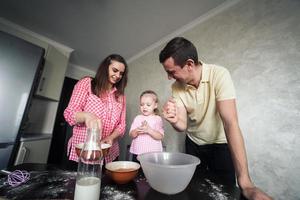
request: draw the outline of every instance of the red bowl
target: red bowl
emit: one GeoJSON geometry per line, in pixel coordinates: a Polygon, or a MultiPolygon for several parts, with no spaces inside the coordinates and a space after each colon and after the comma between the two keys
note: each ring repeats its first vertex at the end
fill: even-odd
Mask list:
{"type": "Polygon", "coordinates": [[[108,163],[105,166],[106,170],[105,171],[108,176],[115,182],[118,184],[125,184],[129,182],[135,178],[137,176],[139,168],[140,168],[140,164],[130,161],[116,161],[108,163]]]}

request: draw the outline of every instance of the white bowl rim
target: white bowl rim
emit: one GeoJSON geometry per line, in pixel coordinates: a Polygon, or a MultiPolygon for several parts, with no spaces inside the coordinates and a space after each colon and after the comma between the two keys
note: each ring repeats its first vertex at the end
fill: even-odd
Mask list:
{"type": "Polygon", "coordinates": [[[101,149],[104,149],[109,148],[113,145],[106,143],[101,143],[101,149]]]}
{"type": "MultiPolygon", "coordinates": [[[[101,143],[101,149],[106,149],[111,147],[113,145],[106,143],[101,143]]],[[[79,143],[75,145],[76,148],[81,149],[83,148],[84,143],[79,143]]]]}
{"type": "MultiPolygon", "coordinates": [[[[124,165],[128,164],[131,165],[130,168],[134,168],[134,169],[126,171],[126,172],[135,171],[139,169],[140,168],[140,164],[136,162],[130,161],[112,161],[114,162],[110,162],[106,164],[105,163],[105,168],[110,171],[115,172],[116,172],[115,170],[111,168],[112,166],[117,165],[121,165],[121,166],[122,167],[125,168],[122,165],[122,164],[126,164],[124,165]]],[[[119,169],[120,167],[116,168],[119,169]]]]}
{"type": "Polygon", "coordinates": [[[200,159],[195,156],[189,154],[178,152],[148,152],[150,153],[146,153],[138,155],[137,158],[141,163],[146,163],[148,165],[155,166],[163,168],[185,168],[189,166],[196,166],[200,164],[200,159]],[[154,154],[152,153],[159,154],[178,154],[185,155],[191,157],[191,158],[196,160],[196,162],[194,163],[186,164],[172,165],[160,164],[154,163],[144,160],[142,162],[142,160],[141,156],[143,155],[154,154]]]}

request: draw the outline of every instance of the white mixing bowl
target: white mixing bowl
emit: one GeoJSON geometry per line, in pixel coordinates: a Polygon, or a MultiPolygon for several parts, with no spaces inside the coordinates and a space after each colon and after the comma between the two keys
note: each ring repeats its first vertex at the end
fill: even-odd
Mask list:
{"type": "Polygon", "coordinates": [[[194,156],[182,153],[174,152],[154,152],[152,153],[148,153],[142,154],[138,156],[138,160],[140,161],[143,171],[151,187],[157,191],[162,193],[169,194],[175,194],[180,192],[184,190],[190,182],[193,175],[195,171],[196,167],[200,162],[199,158],[194,156]]]}

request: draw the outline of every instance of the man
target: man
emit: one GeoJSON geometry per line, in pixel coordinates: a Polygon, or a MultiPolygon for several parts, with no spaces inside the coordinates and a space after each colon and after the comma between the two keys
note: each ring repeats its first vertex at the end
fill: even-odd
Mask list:
{"type": "Polygon", "coordinates": [[[255,187],[250,178],[248,170],[246,154],[243,138],[239,127],[235,99],[235,90],[229,72],[224,68],[219,66],[206,64],[199,61],[196,48],[191,42],[181,37],[176,37],[170,41],[160,53],[159,58],[170,79],[174,78],[176,81],[172,86],[172,93],[173,97],[168,100],[164,106],[163,111],[164,118],[177,130],[181,132],[185,131],[187,135],[186,140],[186,153],[199,157],[201,161],[200,169],[204,170],[208,170],[234,183],[236,174],[238,183],[244,196],[248,199],[255,199],[270,200],[271,198],[259,189],[255,187]]]}

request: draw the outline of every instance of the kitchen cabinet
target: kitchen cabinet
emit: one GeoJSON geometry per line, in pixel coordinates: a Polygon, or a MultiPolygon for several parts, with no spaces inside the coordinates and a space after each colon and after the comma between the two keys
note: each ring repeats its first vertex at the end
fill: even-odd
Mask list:
{"type": "Polygon", "coordinates": [[[45,62],[44,67],[37,90],[36,91],[36,95],[44,97],[50,99],[54,100],[59,101],[60,96],[63,83],[67,67],[68,66],[69,56],[62,53],[56,48],[50,45],[49,44],[45,58],[45,62]]]}
{"type": "Polygon", "coordinates": [[[59,101],[59,99],[64,79],[70,55],[73,49],[59,43],[25,28],[6,20],[0,17],[0,30],[23,39],[31,43],[41,47],[45,49],[45,60],[42,75],[38,84],[38,87],[35,94],[40,97],[44,97],[51,100],[59,101]]]}
{"type": "Polygon", "coordinates": [[[16,165],[24,163],[39,163],[46,164],[47,162],[50,144],[52,135],[48,134],[28,134],[21,137],[20,141],[20,145],[18,151],[15,161],[14,165],[16,165]]]}
{"type": "MultiPolygon", "coordinates": [[[[34,84],[35,89],[35,93],[31,99],[28,106],[28,111],[24,117],[23,125],[21,125],[20,132],[24,134],[33,133],[42,135],[49,134],[51,137],[34,139],[22,136],[20,141],[17,142],[18,148],[16,151],[17,156],[12,158],[14,164],[27,163],[47,163],[49,151],[55,119],[61,92],[69,60],[70,54],[74,50],[66,46],[23,27],[8,21],[0,17],[0,30],[20,38],[28,42],[41,47],[45,50],[43,66],[39,72],[39,81],[34,84]]],[[[6,160],[0,160],[4,162],[6,160]]],[[[4,152],[3,148],[1,151],[4,152]]]]}

